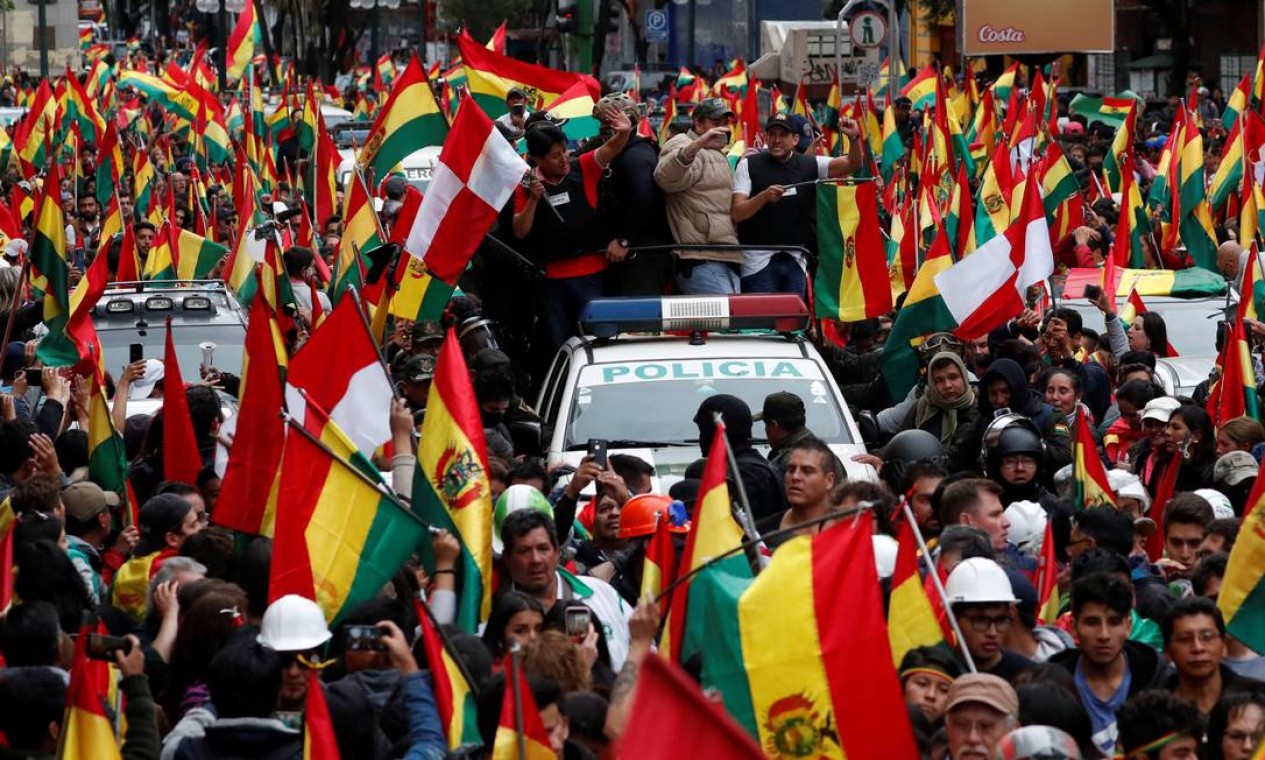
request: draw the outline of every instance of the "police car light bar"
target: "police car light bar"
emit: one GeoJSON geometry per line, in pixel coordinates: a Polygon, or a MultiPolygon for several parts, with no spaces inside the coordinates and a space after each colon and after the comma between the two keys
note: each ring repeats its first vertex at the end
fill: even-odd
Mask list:
{"type": "Polygon", "coordinates": [[[580,321],[583,332],[598,338],[611,338],[623,332],[717,331],[726,330],[761,329],[782,332],[791,332],[807,328],[810,315],[804,302],[799,296],[791,294],[753,294],[724,296],[668,296],[656,298],[622,298],[593,300],[583,311],[580,321]]]}

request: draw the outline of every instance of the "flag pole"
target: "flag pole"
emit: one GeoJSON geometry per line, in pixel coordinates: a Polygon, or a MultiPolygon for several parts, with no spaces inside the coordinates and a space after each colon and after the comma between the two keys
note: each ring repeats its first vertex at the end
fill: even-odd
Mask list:
{"type": "Polygon", "coordinates": [[[3,335],[3,341],[0,346],[7,347],[13,332],[16,316],[23,293],[28,283],[31,263],[29,252],[24,258],[19,279],[10,303],[3,335]]]}
{"type": "Polygon", "coordinates": [[[977,669],[953,611],[945,590],[915,517],[908,499],[902,499],[902,506],[905,517],[909,522],[919,550],[928,564],[928,575],[931,577],[955,636],[958,642],[964,659],[971,673],[977,673],[977,669]]]}
{"type": "Polygon", "coordinates": [[[511,664],[510,681],[514,713],[517,753],[519,760],[527,760],[525,729],[521,690],[520,691],[521,667],[520,659],[521,646],[518,642],[514,642],[510,651],[511,664]]]}
{"type": "MultiPolygon", "coordinates": [[[[728,467],[733,476],[738,498],[738,506],[737,513],[739,521],[749,538],[758,540],[760,536],[755,524],[744,484],[742,480],[736,457],[725,433],[723,437],[726,452],[728,467]]],[[[747,552],[754,574],[759,574],[760,568],[759,555],[753,544],[747,552]]],[[[723,414],[718,411],[714,413],[714,421],[716,426],[723,431],[725,430],[723,414]]]]}

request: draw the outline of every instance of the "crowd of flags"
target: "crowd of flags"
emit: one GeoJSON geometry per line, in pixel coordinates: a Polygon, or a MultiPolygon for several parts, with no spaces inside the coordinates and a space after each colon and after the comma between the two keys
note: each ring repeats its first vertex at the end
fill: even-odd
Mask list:
{"type": "MultiPolygon", "coordinates": [[[[91,379],[89,447],[93,480],[128,497],[122,441],[109,416],[100,346],[87,315],[111,279],[104,253],[116,237],[122,247],[115,280],[184,280],[219,275],[250,312],[237,417],[215,522],[245,533],[275,537],[271,594],[297,593],[317,600],[331,623],[379,589],[436,526],[459,538],[457,625],[473,633],[488,617],[492,596],[491,507],[482,425],[460,346],[450,331],[438,358],[409,503],[392,491],[370,461],[389,450],[391,383],[379,356],[388,317],[435,318],[527,166],[492,126],[511,87],[528,92],[530,104],[568,118],[568,135],[576,141],[595,135],[596,80],[506,57],[504,24],[486,45],[460,34],[455,60],[426,68],[414,57],[401,69],[390,54],[355,71],[354,117],[372,124],[348,182],[336,177],[340,162],[319,106],[343,95],[260,53],[262,31],[251,2],[228,37],[228,92],[221,92],[203,46],[182,63],[147,61],[137,44],[112,64],[90,37],[80,39],[89,67],[18,93],[27,115],[0,138],[0,165],[16,164],[25,180],[0,207],[0,235],[30,242],[29,284],[49,332],[38,353],[49,366],[74,366],[91,379]],[[275,241],[250,234],[268,215],[263,200],[283,183],[295,189],[302,209],[295,242],[314,248],[325,219],[340,213],[345,231],[323,284],[334,304],[327,314],[313,292],[313,333],[292,356],[286,345],[293,294],[275,241]],[[73,289],[60,192],[63,176],[81,193],[90,179],[103,209],[101,247],[73,289]],[[426,196],[410,189],[389,232],[374,212],[375,189],[413,150],[442,146],[439,172],[426,196]],[[408,258],[389,281],[368,282],[368,252],[389,241],[403,245],[408,258]],[[157,225],[155,244],[142,263],[118,199],[125,187],[139,219],[157,225]],[[194,163],[185,197],[158,182],[184,142],[194,163]],[[221,235],[207,187],[226,187],[239,221],[230,236],[221,235]],[[283,161],[276,145],[293,138],[311,159],[302,171],[283,161]],[[270,82],[279,104],[266,109],[264,81],[270,82]],[[188,227],[174,224],[177,206],[191,214],[188,227]]],[[[813,289],[818,317],[852,322],[885,314],[903,296],[883,362],[891,392],[901,398],[918,378],[912,343],[931,331],[981,336],[1023,308],[1027,290],[1051,276],[1054,246],[1086,220],[1092,202],[1119,193],[1120,225],[1099,280],[1127,317],[1145,312],[1144,294],[1197,292],[1216,269],[1216,221],[1235,218],[1252,253],[1239,287],[1243,297],[1220,354],[1208,409],[1216,422],[1260,414],[1245,319],[1256,319],[1261,282],[1255,245],[1265,214],[1263,63],[1234,88],[1223,121],[1228,134],[1220,168],[1205,177],[1203,127],[1192,94],[1178,111],[1145,196],[1138,182],[1139,100],[1130,93],[1073,100],[1074,111],[1117,129],[1102,170],[1081,187],[1059,143],[1058,74],[1012,66],[985,87],[968,66],[959,81],[948,67],[896,72],[898,87],[890,88],[885,60],[879,86],[847,99],[836,81],[821,107],[811,107],[803,87],[787,97],[769,85],[772,110],[803,115],[822,137],[813,150],[839,156],[851,149],[839,119],[859,123],[862,167],[851,183],[817,187],[819,262],[813,289]],[[898,96],[911,100],[919,128],[904,131],[892,106],[898,96]],[[1168,272],[1162,287],[1127,278],[1148,265],[1168,272]]],[[[698,711],[735,756],[776,751],[783,727],[812,731],[821,753],[916,755],[893,667],[911,647],[954,641],[932,577],[921,578],[913,520],[899,520],[897,562],[886,616],[874,572],[869,515],[784,544],[758,575],[731,507],[723,426],[717,426],[684,554],[677,561],[665,519],[647,547],[642,591],[654,596],[665,617],[659,653],[669,663],[699,656],[704,685],[721,693],[728,716],[698,711]]],[[[1259,529],[1265,479],[1258,479],[1219,601],[1233,634],[1257,650],[1265,649],[1265,533],[1259,529]]],[[[731,162],[761,142],[756,94],[764,87],[738,58],[713,83],[683,68],[665,94],[663,129],[640,134],[664,142],[674,121],[707,96],[727,99],[736,115],[731,162]]],[[[424,608],[419,610],[425,649],[449,746],[475,741],[473,689],[424,608]]],[[[164,436],[166,478],[195,480],[197,448],[169,331],[164,436]]],[[[105,736],[109,680],[76,650],[66,741],[105,736]]],[[[531,752],[549,745],[513,659],[497,750],[524,739],[531,752]]],[[[1077,508],[1111,504],[1112,493],[1083,418],[1075,426],[1074,454],[1077,508]]],[[[1052,619],[1060,604],[1051,554],[1037,577],[1043,620],[1052,619]]],[[[0,567],[11,567],[12,513],[0,504],[0,567]]],[[[645,671],[666,697],[678,673],[654,660],[645,671]]],[[[1167,468],[1151,512],[1159,523],[1179,468],[1167,468]]],[[[0,574],[0,607],[11,597],[11,573],[0,574]]],[[[322,732],[321,705],[309,705],[311,730],[322,732]]],[[[640,101],[639,75],[629,94],[640,101]]]]}

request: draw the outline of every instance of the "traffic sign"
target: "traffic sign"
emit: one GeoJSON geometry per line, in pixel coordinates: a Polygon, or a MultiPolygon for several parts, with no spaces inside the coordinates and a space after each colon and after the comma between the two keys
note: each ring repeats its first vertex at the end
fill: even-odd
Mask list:
{"type": "Polygon", "coordinates": [[[666,43],[669,37],[668,28],[668,14],[666,10],[650,9],[645,12],[644,32],[647,43],[666,43]]]}
{"type": "Polygon", "coordinates": [[[853,16],[849,23],[849,28],[851,39],[856,46],[865,49],[876,49],[886,41],[887,31],[887,23],[885,18],[876,11],[863,11],[853,16]]]}

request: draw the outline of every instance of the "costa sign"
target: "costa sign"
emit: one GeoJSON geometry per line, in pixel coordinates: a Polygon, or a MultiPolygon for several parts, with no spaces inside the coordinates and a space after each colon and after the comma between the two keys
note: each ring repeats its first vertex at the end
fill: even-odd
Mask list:
{"type": "Polygon", "coordinates": [[[963,52],[969,56],[983,55],[1082,52],[1112,52],[1115,48],[1115,15],[1114,0],[1061,0],[1056,3],[1036,2],[1032,0],[962,0],[963,52]]]}

